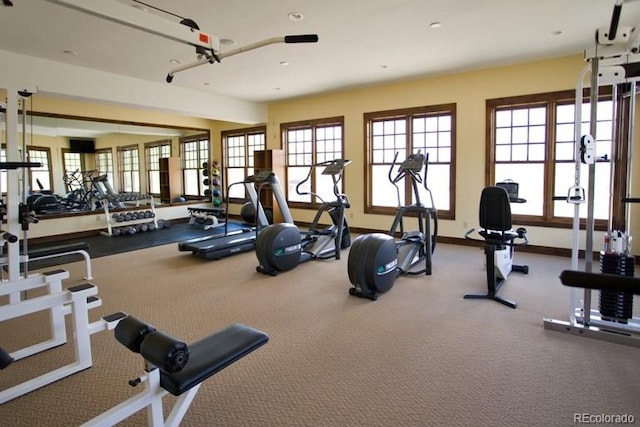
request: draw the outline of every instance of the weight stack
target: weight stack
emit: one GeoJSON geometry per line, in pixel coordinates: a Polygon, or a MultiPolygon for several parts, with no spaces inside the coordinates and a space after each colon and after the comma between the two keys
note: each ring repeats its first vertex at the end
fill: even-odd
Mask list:
{"type": "MultiPolygon", "coordinates": [[[[626,323],[633,315],[633,294],[613,291],[600,291],[599,311],[603,319],[622,323],[626,323]]],[[[634,277],[634,272],[635,258],[632,256],[627,256],[622,254],[608,253],[600,252],[600,268],[602,273],[614,274],[634,277]]]]}

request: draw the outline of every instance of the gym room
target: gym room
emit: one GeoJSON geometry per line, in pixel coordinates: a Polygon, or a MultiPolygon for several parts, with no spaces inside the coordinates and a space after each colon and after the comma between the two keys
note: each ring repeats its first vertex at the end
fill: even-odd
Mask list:
{"type": "Polygon", "coordinates": [[[2,0],[0,7],[0,166],[2,261],[0,288],[0,425],[5,426],[543,426],[640,424],[640,335],[639,281],[640,237],[640,147],[635,125],[640,60],[640,1],[628,0],[291,1],[223,0],[2,0]]]}

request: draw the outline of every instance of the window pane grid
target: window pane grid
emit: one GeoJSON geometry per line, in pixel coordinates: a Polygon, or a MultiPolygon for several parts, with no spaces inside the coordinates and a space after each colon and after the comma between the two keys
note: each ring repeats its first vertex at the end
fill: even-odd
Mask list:
{"type": "MultiPolygon", "coordinates": [[[[512,213],[530,217],[534,220],[552,224],[559,223],[558,218],[567,218],[573,216],[573,206],[563,201],[553,201],[552,196],[564,196],[575,181],[575,102],[571,102],[572,94],[568,92],[547,94],[548,99],[540,101],[546,94],[524,97],[515,97],[501,105],[493,105],[494,128],[490,131],[493,138],[492,179],[495,183],[505,179],[511,179],[519,183],[519,196],[527,200],[525,204],[511,205],[512,213]]],[[[596,161],[603,164],[597,168],[598,184],[595,193],[595,204],[603,209],[596,209],[596,220],[605,220],[608,214],[610,178],[608,170],[613,142],[613,122],[615,105],[610,99],[598,101],[596,148],[596,161]]],[[[580,125],[581,136],[590,132],[590,104],[586,102],[581,106],[582,119],[580,125]]],[[[586,190],[586,168],[582,164],[581,185],[586,190]]],[[[581,208],[581,217],[585,216],[585,210],[581,208]]]]}
{"type": "Polygon", "coordinates": [[[203,164],[210,161],[209,156],[209,139],[205,136],[200,136],[182,140],[181,144],[183,171],[184,196],[192,196],[201,197],[205,195],[205,189],[203,171],[203,164]]]}
{"type": "Polygon", "coordinates": [[[448,164],[451,160],[452,139],[451,128],[452,119],[451,114],[442,114],[437,115],[418,117],[412,117],[412,124],[413,128],[412,137],[412,151],[416,153],[419,149],[422,153],[429,155],[429,163],[437,164],[441,163],[448,164]]]}
{"type": "MultiPolygon", "coordinates": [[[[344,157],[343,142],[343,124],[341,119],[339,123],[333,121],[329,123],[321,120],[304,126],[293,124],[288,127],[283,124],[283,136],[285,140],[287,176],[287,201],[309,204],[321,201],[312,199],[311,195],[299,195],[296,190],[298,183],[305,179],[309,172],[309,167],[315,164],[344,157]]],[[[316,173],[312,174],[303,191],[307,192],[312,191],[317,194],[325,201],[335,199],[333,192],[333,182],[326,176],[321,175],[322,169],[317,169],[316,173]]],[[[343,185],[341,180],[338,191],[342,191],[343,185]]]]}
{"type": "Polygon", "coordinates": [[[373,121],[372,128],[373,139],[372,160],[372,164],[391,164],[397,151],[400,153],[398,158],[403,158],[407,147],[406,128],[407,118],[400,119],[383,119],[373,121]]]}
{"type": "Polygon", "coordinates": [[[127,192],[140,192],[139,165],[139,152],[137,147],[124,147],[119,149],[120,164],[121,186],[122,191],[127,192]]]}
{"type": "MultiPolygon", "coordinates": [[[[396,189],[388,180],[389,169],[397,153],[397,162],[402,162],[411,153],[420,152],[427,155],[430,166],[427,180],[435,205],[441,214],[453,215],[454,199],[451,186],[455,182],[452,173],[453,169],[455,137],[455,104],[439,106],[423,107],[402,110],[367,114],[367,124],[370,130],[367,142],[371,160],[369,167],[370,178],[368,184],[372,190],[367,193],[368,204],[373,208],[395,208],[399,203],[403,205],[416,202],[410,185],[401,186],[398,200],[396,189]]],[[[420,201],[430,206],[429,196],[421,185],[419,191],[420,201]]]]}
{"type": "Polygon", "coordinates": [[[495,152],[495,163],[534,162],[544,162],[546,155],[546,106],[536,106],[534,107],[520,107],[509,109],[504,109],[496,112],[496,125],[494,130],[495,152]]]}
{"type": "MultiPolygon", "coordinates": [[[[226,163],[225,173],[226,177],[226,183],[231,184],[237,182],[241,182],[245,177],[254,174],[254,151],[265,149],[265,135],[266,129],[262,128],[258,130],[254,129],[235,130],[233,133],[223,134],[223,144],[226,163]]],[[[231,198],[245,198],[244,190],[244,186],[233,186],[227,196],[231,198]]]]}

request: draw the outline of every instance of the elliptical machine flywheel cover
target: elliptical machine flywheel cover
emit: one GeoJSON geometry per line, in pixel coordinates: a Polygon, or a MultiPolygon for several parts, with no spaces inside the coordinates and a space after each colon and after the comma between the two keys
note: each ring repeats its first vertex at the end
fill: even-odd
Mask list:
{"type": "Polygon", "coordinates": [[[260,232],[256,240],[256,253],[260,265],[268,269],[273,269],[277,271],[287,271],[293,269],[299,264],[302,250],[300,233],[298,229],[294,224],[286,223],[277,223],[267,227],[260,232]]]}
{"type": "Polygon", "coordinates": [[[388,291],[393,285],[397,276],[397,249],[394,237],[381,233],[374,233],[360,236],[353,241],[348,260],[348,272],[351,283],[376,293],[383,293],[388,291]]]}

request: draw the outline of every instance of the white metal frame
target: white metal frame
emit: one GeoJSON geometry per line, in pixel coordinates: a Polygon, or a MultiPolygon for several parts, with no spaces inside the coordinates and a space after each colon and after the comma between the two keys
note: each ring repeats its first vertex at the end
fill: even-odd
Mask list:
{"type": "MultiPolygon", "coordinates": [[[[0,280],[0,297],[7,297],[8,302],[0,306],[0,322],[42,311],[48,311],[50,324],[50,338],[42,342],[19,349],[8,355],[15,361],[48,350],[68,342],[65,317],[70,314],[73,328],[73,343],[75,347],[75,360],[69,364],[1,391],[0,392],[0,404],[4,403],[92,366],[90,335],[103,330],[114,328],[117,322],[116,316],[89,323],[88,311],[102,303],[97,296],[97,288],[90,283],[63,290],[62,281],[70,276],[66,270],[56,270],[48,273],[27,275],[20,272],[20,262],[26,262],[29,258],[20,255],[18,242],[7,242],[6,258],[0,260],[7,265],[8,275],[7,280],[0,280]],[[27,292],[38,288],[46,288],[44,295],[32,298],[26,298],[27,292]]],[[[18,102],[21,92],[36,92],[6,84],[7,102],[5,115],[7,132],[6,146],[8,162],[21,162],[17,141],[18,129],[18,102]]],[[[21,198],[20,191],[20,172],[24,177],[24,172],[17,169],[8,169],[7,174],[7,233],[17,236],[20,229],[19,206],[21,198]]],[[[84,253],[87,264],[87,276],[91,278],[91,272],[88,254],[84,253]]],[[[5,369],[15,369],[14,365],[5,369]]]]}
{"type": "MultiPolygon", "coordinates": [[[[630,116],[629,141],[633,140],[633,121],[636,100],[635,89],[640,77],[627,75],[624,65],[640,63],[640,34],[633,36],[634,28],[626,27],[619,30],[613,39],[608,39],[607,28],[603,27],[596,31],[596,46],[585,51],[585,59],[588,63],[579,76],[576,87],[575,129],[576,153],[576,169],[575,186],[571,188],[567,197],[567,201],[574,204],[573,237],[571,269],[578,271],[580,226],[579,203],[570,198],[575,195],[575,189],[579,189],[580,174],[581,108],[584,88],[589,86],[584,83],[585,78],[590,74],[590,87],[596,88],[602,85],[615,85],[629,82],[632,86],[632,95],[630,99],[630,116]]],[[[640,319],[636,317],[629,319],[626,325],[601,318],[599,311],[591,309],[592,294],[591,289],[584,289],[583,298],[579,302],[579,289],[571,287],[569,321],[547,318],[543,320],[544,328],[631,346],[640,347],[640,319]]],[[[587,204],[588,213],[586,229],[585,256],[585,272],[592,272],[594,213],[595,161],[589,163],[589,188],[587,204]]],[[[597,90],[591,90],[591,135],[596,135],[596,126],[597,90]]],[[[623,1],[619,0],[617,7],[621,7],[623,1]]]]}
{"type": "Polygon", "coordinates": [[[81,427],[110,427],[115,425],[130,417],[136,413],[146,408],[147,410],[148,425],[151,427],[158,427],[162,426],[171,427],[178,427],[189,408],[202,383],[196,385],[185,392],[178,398],[166,420],[164,419],[162,398],[169,393],[160,386],[160,370],[153,366],[148,372],[138,378],[139,382],[144,382],[145,386],[144,391],[124,401],[111,409],[84,423],[81,427]]]}
{"type": "Polygon", "coordinates": [[[73,330],[73,339],[75,360],[69,364],[4,390],[0,391],[0,405],[92,366],[90,335],[100,331],[114,328],[118,320],[109,322],[103,319],[89,324],[88,311],[99,304],[99,300],[89,299],[97,295],[97,289],[94,285],[82,286],[61,291],[61,280],[69,275],[63,270],[51,276],[35,275],[25,279],[6,283],[0,283],[0,296],[21,292],[45,286],[49,287],[49,293],[42,296],[23,300],[17,303],[0,306],[0,322],[46,310],[50,313],[52,337],[47,341],[9,353],[15,361],[66,343],[65,315],[71,315],[73,330]]]}

